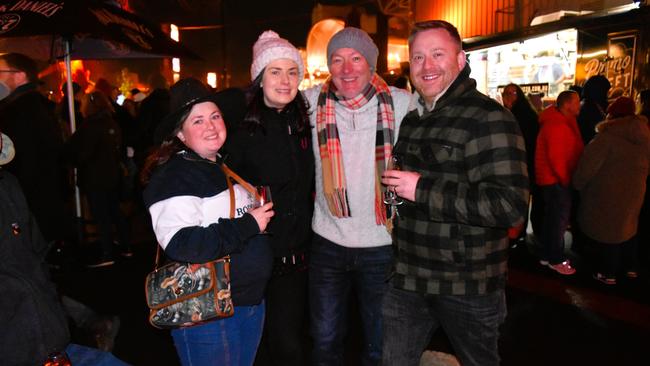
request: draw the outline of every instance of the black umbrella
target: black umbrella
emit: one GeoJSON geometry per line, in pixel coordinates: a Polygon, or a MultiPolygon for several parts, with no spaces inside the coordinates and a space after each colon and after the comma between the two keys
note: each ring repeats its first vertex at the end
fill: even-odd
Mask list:
{"type": "Polygon", "coordinates": [[[2,45],[14,52],[18,49],[29,50],[25,53],[41,58],[45,50],[50,58],[63,58],[66,54],[65,45],[68,41],[73,44],[69,55],[74,59],[140,58],[161,57],[197,57],[162,31],[159,26],[116,6],[111,2],[96,0],[59,0],[39,1],[17,0],[0,0],[0,37],[26,37],[19,40],[4,40],[2,45]]]}
{"type": "MultiPolygon", "coordinates": [[[[68,79],[68,95],[72,95],[70,59],[148,58],[173,57],[198,58],[195,54],[169,38],[158,26],[116,6],[111,2],[96,0],[55,0],[43,1],[21,0],[0,0],[0,52],[20,52],[37,59],[54,59],[61,58],[65,60],[68,79]]],[[[70,111],[72,133],[76,128],[74,118],[72,98],[68,98],[70,111]]]]}
{"type": "MultiPolygon", "coordinates": [[[[52,0],[44,1],[22,0],[0,0],[0,52],[20,52],[37,59],[64,59],[67,73],[67,95],[72,96],[71,59],[147,58],[174,57],[198,58],[197,56],[167,36],[160,27],[116,6],[114,2],[95,0],[52,0]]],[[[76,126],[73,98],[68,99],[71,132],[75,132],[76,126]]],[[[77,215],[80,216],[80,203],[77,192],[77,215]]]]}

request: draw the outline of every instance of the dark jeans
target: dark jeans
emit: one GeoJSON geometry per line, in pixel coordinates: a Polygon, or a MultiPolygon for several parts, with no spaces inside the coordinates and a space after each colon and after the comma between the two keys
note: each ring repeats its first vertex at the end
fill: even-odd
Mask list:
{"type": "Polygon", "coordinates": [[[364,337],[362,355],[362,366],[379,365],[381,358],[382,325],[381,312],[382,301],[387,289],[387,279],[392,263],[393,253],[391,245],[369,248],[349,248],[341,246],[315,234],[312,249],[309,276],[309,294],[311,321],[311,332],[314,344],[312,355],[313,365],[343,365],[344,341],[347,332],[349,297],[353,289],[356,294],[360,311],[364,337]]]}
{"type": "Polygon", "coordinates": [[[596,272],[600,273],[607,278],[615,278],[620,271],[637,271],[639,263],[638,258],[638,242],[636,236],[629,240],[619,244],[604,243],[592,241],[595,246],[597,254],[596,272]]]}
{"type": "Polygon", "coordinates": [[[119,206],[119,196],[117,191],[87,191],[85,193],[89,206],[91,214],[97,226],[98,237],[101,247],[102,256],[111,256],[113,251],[113,223],[117,229],[118,239],[121,245],[130,246],[129,237],[129,225],[119,206]]]}
{"type": "Polygon", "coordinates": [[[307,283],[308,273],[304,271],[283,275],[274,275],[268,283],[266,293],[266,317],[262,339],[255,362],[255,366],[265,366],[269,365],[280,366],[303,366],[308,364],[304,343],[305,336],[303,332],[306,321],[307,303],[307,283]]]}
{"type": "Polygon", "coordinates": [[[553,185],[540,186],[544,198],[545,212],[543,223],[542,242],[543,246],[542,259],[546,260],[551,264],[557,264],[565,261],[564,250],[564,235],[569,224],[571,211],[572,201],[571,190],[558,184],[553,185]]]}
{"type": "Polygon", "coordinates": [[[463,366],[498,366],[500,361],[498,350],[499,327],[504,321],[507,312],[504,289],[489,294],[472,296],[438,295],[424,295],[419,293],[397,289],[391,287],[385,297],[383,307],[384,331],[383,366],[417,366],[424,351],[438,327],[442,327],[451,343],[458,359],[463,366]]]}
{"type": "Polygon", "coordinates": [[[581,253],[583,251],[585,244],[589,242],[590,240],[583,232],[578,221],[577,208],[580,207],[580,191],[571,188],[572,202],[572,208],[570,217],[571,235],[572,237],[571,250],[577,253],[581,253]]]}

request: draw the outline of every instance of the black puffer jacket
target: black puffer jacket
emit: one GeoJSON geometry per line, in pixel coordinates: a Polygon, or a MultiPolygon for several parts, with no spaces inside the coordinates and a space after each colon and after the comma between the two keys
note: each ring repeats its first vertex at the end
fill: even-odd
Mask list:
{"type": "Polygon", "coordinates": [[[54,114],[54,110],[48,105],[48,101],[36,89],[36,84],[29,83],[18,87],[14,92],[0,103],[0,130],[11,138],[14,143],[16,151],[16,157],[8,164],[3,167],[10,172],[18,179],[31,211],[34,215],[44,236],[49,241],[63,238],[64,201],[62,192],[61,163],[62,133],[54,114]]]}
{"type": "Polygon", "coordinates": [[[50,280],[43,260],[48,248],[29,210],[25,199],[15,177],[0,168],[0,259],[0,319],[2,330],[0,334],[0,353],[3,365],[41,365],[49,353],[64,350],[69,341],[67,321],[54,286],[50,280]]]}

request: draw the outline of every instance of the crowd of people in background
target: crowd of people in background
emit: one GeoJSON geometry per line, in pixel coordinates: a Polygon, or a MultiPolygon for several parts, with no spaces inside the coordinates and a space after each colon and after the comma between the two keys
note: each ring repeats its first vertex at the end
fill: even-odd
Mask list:
{"type": "Polygon", "coordinates": [[[650,161],[650,145],[647,106],[650,90],[641,90],[634,99],[624,96],[608,101],[610,82],[602,74],[588,78],[583,87],[573,87],[559,94],[554,104],[541,111],[537,118],[524,92],[515,92],[518,87],[512,83],[503,88],[502,103],[511,110],[517,119],[527,144],[527,153],[536,158],[528,163],[532,201],[531,208],[532,239],[541,242],[540,263],[563,275],[570,275],[576,273],[565,253],[565,233],[570,230],[572,242],[571,249],[583,255],[593,272],[593,278],[606,285],[616,285],[618,276],[637,279],[640,260],[647,256],[647,248],[637,245],[648,241],[647,225],[640,224],[648,220],[648,200],[646,191],[650,161]],[[521,101],[527,111],[525,114],[512,108],[513,100],[521,101]]]}
{"type": "Polygon", "coordinates": [[[0,353],[12,355],[11,364],[40,362],[55,353],[67,351],[71,358],[88,351],[71,343],[65,319],[83,305],[57,295],[43,266],[48,248],[79,242],[70,208],[75,184],[79,187],[97,229],[96,244],[83,261],[88,268],[112,266],[118,257],[133,257],[131,229],[122,201],[146,208],[156,239],[168,258],[195,264],[231,255],[234,316],[171,332],[182,365],[342,365],[352,296],[357,300],[363,336],[362,365],[417,365],[432,333],[440,327],[445,331],[461,365],[499,365],[499,327],[506,315],[505,287],[510,247],[525,243],[534,248],[541,265],[563,276],[591,268],[595,280],[611,287],[622,276],[637,279],[648,239],[648,199],[646,191],[650,166],[650,90],[639,91],[636,102],[627,96],[608,101],[609,81],[601,74],[588,79],[580,91],[562,90],[552,105],[542,109],[540,95],[528,95],[514,82],[502,87],[501,104],[477,91],[457,28],[444,21],[417,22],[409,39],[410,76],[399,79],[403,89],[388,85],[376,70],[379,50],[367,32],[350,26],[333,35],[327,46],[328,80],[302,92],[298,87],[306,69],[297,48],[273,31],[263,32],[253,46],[250,85],[216,92],[194,78],[181,79],[169,89],[162,75],[153,75],[147,93],[134,88],[122,105],[117,103],[117,88],[101,77],[88,91],[75,84],[57,108],[38,92],[35,62],[22,54],[0,55],[0,85],[7,90],[0,104],[0,131],[12,141],[17,154],[0,168],[1,252],[31,272],[11,272],[0,265],[1,289],[11,297],[27,297],[33,307],[10,323],[23,330],[28,342],[18,347],[7,333],[0,337],[0,353]],[[238,215],[227,217],[230,199],[225,165],[254,186],[269,186],[273,202],[257,207],[242,187],[234,190],[238,215]],[[586,256],[589,265],[576,269],[566,254],[565,235],[572,233],[573,248],[586,256]],[[6,278],[28,277],[39,290],[20,292],[6,278]],[[74,98],[76,131],[69,130],[68,98],[74,98]],[[314,347],[305,350],[303,331],[308,326],[314,347]],[[46,338],[41,331],[55,329],[46,338]],[[76,182],[70,172],[77,168],[76,182]]]}

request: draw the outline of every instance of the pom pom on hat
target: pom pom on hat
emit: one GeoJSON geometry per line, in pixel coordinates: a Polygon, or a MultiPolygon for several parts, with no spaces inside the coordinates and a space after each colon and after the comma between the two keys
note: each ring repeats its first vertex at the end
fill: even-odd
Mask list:
{"type": "Polygon", "coordinates": [[[304,77],[304,65],[299,52],[292,44],[285,39],[281,38],[275,31],[267,30],[260,35],[253,47],[253,61],[251,65],[251,80],[255,80],[266,66],[272,61],[283,58],[292,60],[298,65],[299,73],[299,81],[304,77]]]}

